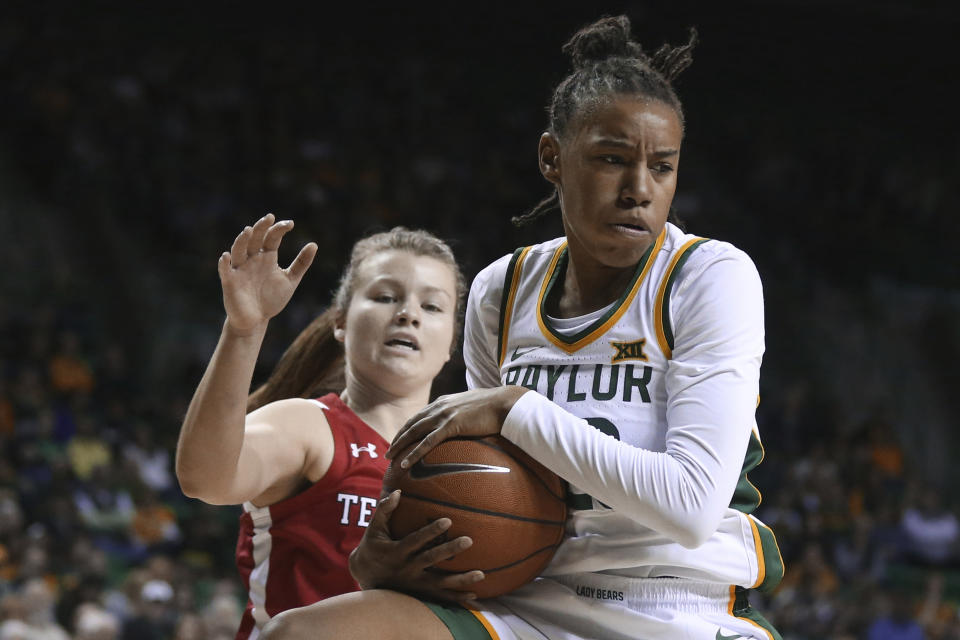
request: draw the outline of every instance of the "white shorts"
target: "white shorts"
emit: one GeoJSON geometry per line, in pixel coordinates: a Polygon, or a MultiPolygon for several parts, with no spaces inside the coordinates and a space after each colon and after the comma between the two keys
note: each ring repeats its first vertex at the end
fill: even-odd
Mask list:
{"type": "MultiPolygon", "coordinates": [[[[741,638],[751,640],[782,640],[778,632],[746,602],[746,589],[715,583],[707,583],[677,578],[634,579],[591,573],[539,579],[506,596],[480,602],[469,611],[483,626],[492,640],[732,640],[741,638]]],[[[461,637],[452,628],[456,640],[469,640],[461,637]]]]}

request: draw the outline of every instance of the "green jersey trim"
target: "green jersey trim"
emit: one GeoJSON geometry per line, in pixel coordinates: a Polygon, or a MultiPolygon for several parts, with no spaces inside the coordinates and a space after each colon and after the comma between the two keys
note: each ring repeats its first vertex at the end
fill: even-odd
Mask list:
{"type": "Polygon", "coordinates": [[[507,335],[509,330],[515,298],[523,263],[532,248],[532,246],[518,248],[514,253],[509,262],[506,273],[500,308],[497,352],[498,356],[498,364],[502,366],[506,356],[507,335]]]}
{"type": "Polygon", "coordinates": [[[559,283],[566,269],[569,258],[566,242],[557,248],[549,266],[541,287],[537,307],[537,321],[543,335],[553,344],[567,353],[572,353],[591,343],[610,329],[628,309],[655,260],[665,240],[666,234],[665,228],[659,235],[656,240],[645,252],[638,263],[628,287],[610,310],[582,331],[570,336],[565,336],[549,325],[546,319],[546,301],[555,285],[559,283]]]}
{"type": "Polygon", "coordinates": [[[674,256],[664,275],[656,297],[654,309],[654,321],[657,338],[662,352],[668,360],[672,357],[672,353],[674,346],[674,337],[672,330],[669,307],[669,298],[673,285],[680,270],[695,249],[709,240],[704,238],[694,238],[684,244],[674,256]]]}

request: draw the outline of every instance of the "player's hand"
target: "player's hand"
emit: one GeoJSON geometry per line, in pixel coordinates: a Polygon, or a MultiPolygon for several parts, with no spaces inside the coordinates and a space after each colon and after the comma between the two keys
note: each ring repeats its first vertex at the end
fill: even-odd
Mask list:
{"type": "Polygon", "coordinates": [[[251,227],[246,227],[235,239],[229,251],[222,254],[218,263],[228,327],[237,334],[248,334],[263,326],[285,307],[316,255],[317,247],[316,243],[307,243],[286,270],[278,265],[278,250],[283,237],[295,226],[291,220],[276,222],[273,214],[266,214],[251,227]]]}
{"type": "Polygon", "coordinates": [[[485,575],[480,571],[452,574],[429,570],[437,563],[449,559],[472,545],[472,540],[465,536],[431,546],[433,541],[444,534],[452,524],[449,518],[441,518],[399,540],[392,540],[387,525],[389,518],[399,503],[400,491],[396,490],[380,501],[372,519],[359,544],[349,557],[350,572],[363,589],[385,588],[422,594],[441,600],[464,603],[475,599],[475,594],[469,591],[471,585],[483,579],[485,575]]]}
{"type": "Polygon", "coordinates": [[[506,416],[519,397],[530,390],[517,386],[503,386],[483,389],[477,389],[455,394],[441,396],[412,416],[400,430],[385,455],[387,459],[392,459],[413,445],[412,450],[405,454],[401,462],[401,468],[407,468],[415,463],[431,449],[444,440],[456,437],[479,437],[499,434],[506,416]]]}

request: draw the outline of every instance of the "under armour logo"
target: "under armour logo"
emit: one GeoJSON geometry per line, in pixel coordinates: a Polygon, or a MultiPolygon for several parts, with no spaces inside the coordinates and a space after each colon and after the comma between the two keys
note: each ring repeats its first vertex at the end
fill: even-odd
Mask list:
{"type": "Polygon", "coordinates": [[[359,446],[355,443],[350,443],[352,453],[352,457],[359,458],[360,452],[364,451],[368,453],[371,458],[377,458],[376,445],[368,442],[366,446],[359,446]]]}

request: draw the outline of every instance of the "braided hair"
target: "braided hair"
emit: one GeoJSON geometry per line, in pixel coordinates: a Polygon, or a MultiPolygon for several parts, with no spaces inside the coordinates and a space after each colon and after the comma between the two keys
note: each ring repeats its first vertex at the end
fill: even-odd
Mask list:
{"type": "MultiPolygon", "coordinates": [[[[547,111],[549,118],[549,133],[562,140],[569,132],[570,125],[582,114],[614,96],[640,96],[660,102],[674,109],[683,128],[684,120],[682,105],[672,85],[676,77],[692,63],[691,53],[697,41],[697,32],[692,28],[686,44],[678,46],[664,44],[652,55],[648,55],[639,43],[631,39],[631,25],[628,16],[621,15],[614,17],[604,17],[582,28],[563,46],[562,51],[571,57],[573,70],[556,88],[547,111]]],[[[523,226],[560,207],[558,193],[555,189],[527,213],[511,218],[515,226],[523,226]]],[[[670,217],[675,220],[673,209],[670,217]]]]}

